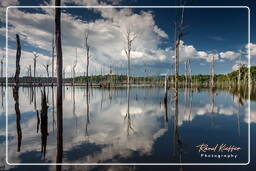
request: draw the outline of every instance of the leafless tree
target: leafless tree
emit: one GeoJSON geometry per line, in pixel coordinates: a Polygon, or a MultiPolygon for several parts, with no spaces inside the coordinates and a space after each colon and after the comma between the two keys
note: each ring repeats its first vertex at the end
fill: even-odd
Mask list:
{"type": "Polygon", "coordinates": [[[76,73],[77,59],[77,47],[76,50],[76,55],[73,61],[72,72],[73,81],[72,83],[74,86],[75,82],[76,73]]]}
{"type": "MultiPolygon", "coordinates": [[[[57,58],[57,154],[56,161],[57,163],[61,163],[62,162],[63,148],[63,115],[62,88],[62,76],[63,68],[62,70],[63,62],[62,55],[61,36],[61,8],[57,7],[61,5],[61,0],[55,0],[55,10],[55,43],[57,58]]],[[[56,170],[61,170],[61,169],[60,165],[56,165],[56,170]]]]}
{"type": "Polygon", "coordinates": [[[215,59],[214,55],[212,55],[211,66],[211,86],[214,87],[214,82],[215,72],[214,71],[215,59]]]}
{"type": "Polygon", "coordinates": [[[186,86],[189,86],[187,85],[192,84],[192,70],[191,72],[190,61],[188,57],[185,61],[185,72],[186,86]]]}
{"type": "Polygon", "coordinates": [[[54,35],[53,34],[52,45],[52,86],[54,82],[54,63],[55,59],[54,61],[55,57],[54,59],[55,55],[54,52],[55,54],[54,50],[55,51],[54,39],[54,35]]]}
{"type": "Polygon", "coordinates": [[[89,66],[90,52],[90,47],[88,43],[89,36],[90,30],[87,28],[85,31],[85,38],[84,36],[85,43],[86,57],[86,62],[87,60],[86,67],[86,81],[87,79],[86,85],[88,89],[89,81],[88,77],[89,75],[89,66]]]}
{"type": "Polygon", "coordinates": [[[175,23],[175,39],[174,37],[175,41],[175,86],[179,85],[178,84],[179,70],[179,63],[180,53],[179,55],[180,43],[181,39],[184,35],[184,8],[181,9],[181,14],[179,18],[178,16],[177,23],[175,23]]]}
{"type": "Polygon", "coordinates": [[[3,85],[3,64],[5,56],[4,54],[1,60],[1,81],[3,85]]]}
{"type": "Polygon", "coordinates": [[[15,78],[15,85],[13,89],[13,96],[15,103],[16,121],[16,127],[17,131],[18,141],[17,151],[20,151],[22,136],[22,132],[20,123],[21,117],[21,113],[19,107],[19,80],[20,70],[20,66],[21,50],[20,39],[18,34],[16,34],[16,42],[17,46],[16,59],[16,70],[14,80],[15,78]]]}
{"type": "Polygon", "coordinates": [[[47,61],[45,65],[44,63],[43,66],[45,69],[47,74],[47,78],[49,78],[49,68],[51,64],[50,61],[47,61]]]}
{"type": "Polygon", "coordinates": [[[38,53],[34,52],[33,51],[34,59],[33,57],[34,67],[34,85],[35,83],[36,79],[35,81],[36,77],[36,72],[37,58],[39,57],[38,53]]]}
{"type": "Polygon", "coordinates": [[[126,30],[125,37],[126,47],[124,49],[127,57],[128,63],[127,79],[127,84],[129,87],[130,83],[130,60],[131,56],[132,44],[135,39],[136,39],[137,35],[133,32],[132,32],[130,27],[126,30]]]}

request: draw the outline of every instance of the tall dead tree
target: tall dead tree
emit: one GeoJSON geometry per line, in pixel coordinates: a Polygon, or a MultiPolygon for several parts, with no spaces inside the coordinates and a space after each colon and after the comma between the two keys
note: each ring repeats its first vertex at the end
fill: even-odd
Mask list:
{"type": "Polygon", "coordinates": [[[54,53],[55,49],[54,40],[54,36],[53,34],[52,43],[52,87],[54,83],[54,63],[55,65],[54,60],[55,62],[54,58],[55,60],[54,56],[55,57],[54,53]]]}
{"type": "Polygon", "coordinates": [[[34,85],[36,81],[36,72],[37,58],[40,56],[35,52],[33,52],[34,58],[33,57],[34,67],[34,85]]]}
{"type": "MultiPolygon", "coordinates": [[[[59,7],[61,4],[61,0],[55,0],[55,43],[57,58],[57,104],[57,154],[56,161],[57,163],[61,163],[62,162],[63,148],[63,111],[62,92],[62,76],[63,68],[62,70],[63,62],[62,55],[61,36],[61,8],[59,7]]],[[[57,167],[56,170],[61,170],[61,169],[60,165],[55,166],[57,167]]]]}
{"type": "Polygon", "coordinates": [[[85,32],[85,38],[84,36],[85,42],[86,57],[86,62],[87,60],[86,65],[86,84],[88,90],[89,80],[88,78],[89,74],[89,66],[90,52],[90,47],[88,43],[89,33],[89,29],[86,29],[85,32]]]}
{"type": "Polygon", "coordinates": [[[128,65],[127,68],[127,86],[131,85],[130,84],[130,60],[131,56],[132,44],[135,39],[136,39],[137,35],[133,32],[131,31],[130,27],[129,27],[126,32],[125,37],[126,44],[125,51],[127,58],[128,65]]]}
{"type": "Polygon", "coordinates": [[[49,78],[49,68],[51,64],[50,65],[50,61],[46,61],[48,62],[45,64],[43,64],[43,67],[45,68],[47,75],[48,80],[49,78]]]}
{"type": "Polygon", "coordinates": [[[214,79],[215,75],[214,70],[215,59],[214,55],[212,55],[211,66],[211,86],[214,87],[214,79]]]}
{"type": "Polygon", "coordinates": [[[186,85],[187,87],[190,83],[191,86],[192,80],[192,73],[190,65],[190,61],[189,58],[185,60],[185,77],[186,85]]]}
{"type": "Polygon", "coordinates": [[[3,84],[3,63],[5,56],[4,54],[1,60],[1,84],[3,84]]]}
{"type": "Polygon", "coordinates": [[[177,17],[177,22],[175,24],[175,35],[174,33],[175,37],[174,39],[175,41],[175,84],[176,88],[178,85],[179,69],[179,60],[180,56],[179,52],[181,39],[184,35],[184,7],[181,9],[181,13],[179,17],[177,17]]]}
{"type": "Polygon", "coordinates": [[[19,107],[19,83],[20,67],[21,49],[20,41],[19,36],[20,35],[16,34],[16,42],[17,46],[16,59],[16,70],[14,80],[15,78],[15,85],[13,89],[13,96],[15,103],[16,121],[16,125],[18,140],[17,150],[18,152],[20,151],[22,136],[22,132],[20,123],[21,117],[21,113],[19,107]]]}
{"type": "Polygon", "coordinates": [[[72,72],[72,76],[73,78],[72,85],[76,84],[75,83],[76,72],[77,60],[77,47],[76,49],[76,55],[73,61],[72,72]]]}

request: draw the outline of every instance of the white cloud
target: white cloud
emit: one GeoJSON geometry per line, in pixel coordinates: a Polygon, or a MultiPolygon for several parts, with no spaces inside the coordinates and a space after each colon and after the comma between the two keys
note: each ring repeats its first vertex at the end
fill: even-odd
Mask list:
{"type": "Polygon", "coordinates": [[[239,57],[241,54],[237,52],[229,51],[225,51],[227,52],[220,52],[220,56],[222,59],[226,59],[233,60],[239,57]]]}
{"type": "Polygon", "coordinates": [[[160,29],[155,25],[153,30],[161,37],[166,38],[168,38],[168,36],[164,31],[160,29]]]}
{"type": "Polygon", "coordinates": [[[0,22],[5,22],[6,16],[5,18],[6,11],[6,7],[11,6],[18,5],[19,3],[19,1],[17,0],[1,0],[0,3],[0,22]]]}
{"type": "MultiPolygon", "coordinates": [[[[249,45],[250,47],[250,52],[251,58],[255,58],[256,56],[256,44],[251,43],[249,44],[248,44],[245,46],[247,53],[249,49],[249,45]]],[[[246,57],[247,57],[247,56],[246,55],[246,57]]]]}

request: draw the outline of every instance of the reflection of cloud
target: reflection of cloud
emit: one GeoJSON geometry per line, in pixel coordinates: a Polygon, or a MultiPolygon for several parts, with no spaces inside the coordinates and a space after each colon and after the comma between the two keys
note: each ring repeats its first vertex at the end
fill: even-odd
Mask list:
{"type": "Polygon", "coordinates": [[[248,116],[249,116],[248,109],[245,110],[245,115],[244,122],[249,123],[256,123],[256,110],[252,109],[250,111],[250,120],[248,116]]]}
{"type": "MultiPolygon", "coordinates": [[[[76,119],[73,115],[73,110],[72,89],[70,88],[65,90],[64,109],[64,150],[66,155],[69,155],[72,150],[81,145],[88,143],[102,146],[101,150],[87,154],[72,162],[101,162],[115,158],[118,160],[119,157],[128,158],[132,156],[135,151],[142,155],[150,155],[154,146],[155,141],[160,137],[164,135],[168,130],[164,128],[164,112],[164,108],[159,106],[158,98],[163,96],[155,89],[150,89],[139,91],[135,88],[131,90],[130,108],[132,131],[127,137],[127,121],[124,117],[127,111],[126,90],[116,90],[116,92],[111,92],[99,89],[93,89],[93,94],[90,98],[90,123],[88,126],[88,131],[89,137],[87,137],[85,132],[86,122],[86,96],[83,97],[84,89],[78,88],[75,89],[75,95],[76,119]],[[135,98],[134,92],[138,93],[138,99],[135,98]],[[143,96],[150,96],[150,98],[144,99],[143,96]],[[103,101],[102,110],[100,105],[103,101]]],[[[9,135],[16,138],[9,140],[9,162],[21,162],[20,155],[26,152],[37,151],[40,156],[41,136],[36,133],[36,128],[37,120],[35,114],[28,111],[33,111],[33,102],[30,106],[26,88],[21,88],[20,95],[20,106],[22,113],[22,128],[23,136],[21,149],[21,153],[17,153],[16,122],[10,122],[9,129],[9,135]]],[[[193,122],[194,118],[210,114],[213,108],[215,115],[225,115],[229,116],[238,113],[237,106],[231,101],[227,103],[220,100],[223,94],[221,92],[216,96],[214,108],[207,100],[198,101],[194,100],[200,98],[202,93],[193,93],[193,99],[194,99],[190,115],[189,114],[188,104],[185,105],[180,97],[179,106],[179,119],[178,123],[180,127],[184,122],[189,121],[193,122]]],[[[49,132],[46,158],[51,162],[55,162],[56,158],[56,131],[53,135],[52,128],[52,115],[50,107],[48,115],[48,128],[49,132]]],[[[11,96],[9,106],[11,113],[8,115],[15,120],[13,108],[13,101],[11,96]]],[[[245,106],[241,107],[241,120],[247,121],[246,116],[244,119],[244,110],[245,106]]],[[[41,96],[39,91],[37,95],[38,108],[40,109],[41,101],[41,96]]],[[[51,105],[51,90],[49,93],[49,105],[51,105]]],[[[5,129],[0,129],[0,135],[4,133],[5,129]]],[[[252,122],[256,122],[253,117],[252,122]]],[[[254,116],[256,112],[252,112],[254,116]]]]}

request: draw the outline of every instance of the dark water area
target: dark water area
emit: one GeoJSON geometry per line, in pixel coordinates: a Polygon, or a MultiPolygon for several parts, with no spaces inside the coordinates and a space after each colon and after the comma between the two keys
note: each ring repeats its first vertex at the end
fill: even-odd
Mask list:
{"type": "Polygon", "coordinates": [[[8,163],[37,163],[41,164],[56,163],[58,154],[62,154],[62,163],[75,163],[79,164],[90,163],[133,163],[145,164],[149,163],[162,164],[182,164],[195,163],[214,164],[219,163],[238,164],[246,164],[248,160],[248,123],[251,123],[251,163],[246,166],[142,166],[135,165],[127,166],[62,166],[62,170],[154,170],[158,169],[165,170],[214,170],[218,169],[233,170],[250,170],[255,169],[255,152],[256,104],[252,99],[251,104],[251,118],[248,117],[249,109],[249,101],[238,93],[234,94],[230,91],[217,89],[200,89],[196,88],[190,89],[178,89],[178,99],[173,89],[169,89],[166,104],[164,98],[164,87],[131,87],[129,91],[125,88],[113,89],[90,88],[87,92],[85,87],[76,87],[66,86],[63,90],[63,140],[56,139],[58,130],[57,126],[56,87],[38,87],[34,88],[24,87],[19,87],[19,100],[20,120],[18,119],[11,87],[1,92],[0,136],[0,170],[35,170],[55,170],[57,166],[10,166],[5,163],[5,105],[5,99],[8,92],[8,163]],[[210,147],[218,146],[216,151],[199,152],[198,145],[206,144],[210,147]],[[240,150],[226,151],[218,151],[221,145],[226,146],[240,147],[240,150]],[[62,153],[59,153],[58,140],[63,143],[62,153]]]}

